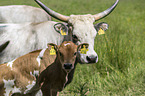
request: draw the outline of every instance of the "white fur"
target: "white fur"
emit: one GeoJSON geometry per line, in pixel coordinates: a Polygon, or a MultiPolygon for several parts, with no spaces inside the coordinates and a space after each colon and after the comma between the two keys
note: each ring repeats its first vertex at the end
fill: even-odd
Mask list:
{"type": "Polygon", "coordinates": [[[12,67],[13,63],[15,60],[12,61],[7,63],[7,67],[8,65],[11,69],[12,71],[12,67]]]}
{"type": "Polygon", "coordinates": [[[63,45],[65,46],[70,45],[70,43],[66,43],[66,44],[63,45]]]}
{"type": "Polygon", "coordinates": [[[63,41],[64,37],[65,36],[60,35],[60,33],[56,32],[53,27],[57,22],[52,21],[48,21],[38,24],[29,23],[17,24],[0,24],[0,26],[8,26],[6,27],[0,27],[0,35],[1,39],[0,40],[0,44],[4,44],[2,43],[10,39],[10,44],[8,46],[4,51],[4,55],[1,56],[0,64],[6,62],[10,61],[23,55],[28,53],[29,52],[40,49],[43,49],[47,47],[47,43],[54,43],[58,45],[63,41]]]}
{"type": "Polygon", "coordinates": [[[42,92],[43,91],[39,90],[36,95],[37,96],[43,96],[42,92]]]}
{"type": "Polygon", "coordinates": [[[68,74],[67,72],[66,78],[66,82],[64,84],[63,88],[64,86],[65,88],[65,84],[66,84],[68,80],[68,74]]]}
{"type": "Polygon", "coordinates": [[[36,76],[39,76],[39,71],[38,70],[34,70],[33,73],[31,71],[30,74],[31,75],[36,78],[36,76]]]}
{"type": "Polygon", "coordinates": [[[43,57],[44,53],[46,50],[46,48],[42,50],[36,59],[38,63],[39,67],[41,65],[41,61],[40,63],[41,60],[41,57],[43,57]]]}
{"type": "Polygon", "coordinates": [[[36,23],[41,22],[43,22],[49,20],[51,20],[51,17],[43,10],[39,8],[34,7],[25,5],[11,5],[9,6],[0,6],[0,23],[17,23],[32,22],[36,23]]]}
{"type": "MultiPolygon", "coordinates": [[[[27,88],[24,93],[25,94],[34,86],[36,82],[34,81],[31,82],[33,83],[28,82],[29,84],[25,87],[27,88]]],[[[42,91],[40,89],[36,94],[35,96],[43,96],[42,93],[42,91]]]]}
{"type": "Polygon", "coordinates": [[[16,80],[7,80],[3,79],[5,91],[4,95],[6,96],[10,96],[8,95],[12,92],[13,93],[17,92],[21,92],[20,89],[21,88],[16,88],[16,86],[14,86],[14,81],[16,80]]]}
{"type": "Polygon", "coordinates": [[[27,88],[24,93],[25,94],[34,86],[36,82],[34,81],[30,82],[28,82],[29,84],[25,87],[27,88]]]}

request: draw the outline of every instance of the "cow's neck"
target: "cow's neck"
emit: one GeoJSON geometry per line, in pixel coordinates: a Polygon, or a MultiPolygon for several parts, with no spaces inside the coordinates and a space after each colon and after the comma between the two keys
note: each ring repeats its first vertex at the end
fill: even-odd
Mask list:
{"type": "Polygon", "coordinates": [[[62,68],[62,65],[60,61],[60,58],[57,56],[54,62],[54,65],[60,73],[56,73],[58,74],[66,76],[67,75],[66,71],[62,68]]]}

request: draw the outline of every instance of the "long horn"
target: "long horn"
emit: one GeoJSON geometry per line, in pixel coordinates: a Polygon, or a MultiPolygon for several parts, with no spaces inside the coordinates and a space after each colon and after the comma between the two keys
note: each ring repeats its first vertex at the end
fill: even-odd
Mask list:
{"type": "Polygon", "coordinates": [[[111,7],[104,11],[100,13],[94,15],[95,20],[98,20],[103,18],[110,14],[115,8],[117,5],[119,1],[120,0],[116,0],[116,1],[111,7]]]}
{"type": "Polygon", "coordinates": [[[1,45],[0,46],[0,53],[6,48],[10,41],[8,41],[6,42],[1,45]]]}
{"type": "Polygon", "coordinates": [[[46,6],[41,2],[38,0],[33,0],[43,9],[51,16],[61,21],[68,22],[68,21],[70,17],[68,16],[63,15],[56,12],[52,10],[46,6]]]}

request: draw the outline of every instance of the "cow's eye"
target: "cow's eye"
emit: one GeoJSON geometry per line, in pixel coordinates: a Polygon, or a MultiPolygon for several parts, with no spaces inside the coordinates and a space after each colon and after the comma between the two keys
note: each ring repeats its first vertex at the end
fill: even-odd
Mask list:
{"type": "Polygon", "coordinates": [[[74,54],[74,57],[77,53],[76,51],[74,54]]]}
{"type": "Polygon", "coordinates": [[[72,35],[73,41],[75,43],[80,40],[78,38],[76,35],[72,35]]]}

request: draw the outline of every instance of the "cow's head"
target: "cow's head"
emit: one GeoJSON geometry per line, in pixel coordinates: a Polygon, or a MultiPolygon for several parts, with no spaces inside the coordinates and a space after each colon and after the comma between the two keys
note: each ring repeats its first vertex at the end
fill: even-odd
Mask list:
{"type": "Polygon", "coordinates": [[[66,72],[70,72],[74,67],[75,62],[76,58],[76,55],[77,57],[79,50],[80,52],[81,47],[82,49],[84,45],[85,45],[87,49],[88,45],[89,44],[85,43],[78,45],[78,46],[73,43],[74,42],[68,41],[64,41],[60,46],[56,46],[58,45],[52,43],[48,43],[48,48],[51,44],[52,47],[53,45],[53,47],[56,51],[57,56],[57,60],[58,58],[62,66],[62,70],[63,68],[66,72]]]}
{"type": "Polygon", "coordinates": [[[97,63],[98,61],[98,56],[96,52],[94,50],[94,40],[96,36],[98,28],[100,28],[105,25],[106,27],[106,29],[104,31],[106,30],[108,25],[104,23],[100,24],[98,24],[94,26],[93,23],[98,20],[103,18],[111,13],[116,6],[118,4],[119,0],[116,0],[116,1],[111,7],[104,11],[100,13],[93,15],[90,14],[86,15],[74,15],[66,16],[58,13],[52,10],[47,7],[42,3],[38,0],[35,0],[48,14],[57,19],[68,23],[69,26],[72,26],[73,30],[72,28],[73,39],[74,43],[78,44],[83,43],[88,43],[89,45],[89,49],[88,47],[89,51],[88,50],[87,54],[80,54],[80,58],[79,58],[80,63],[97,63]]]}

